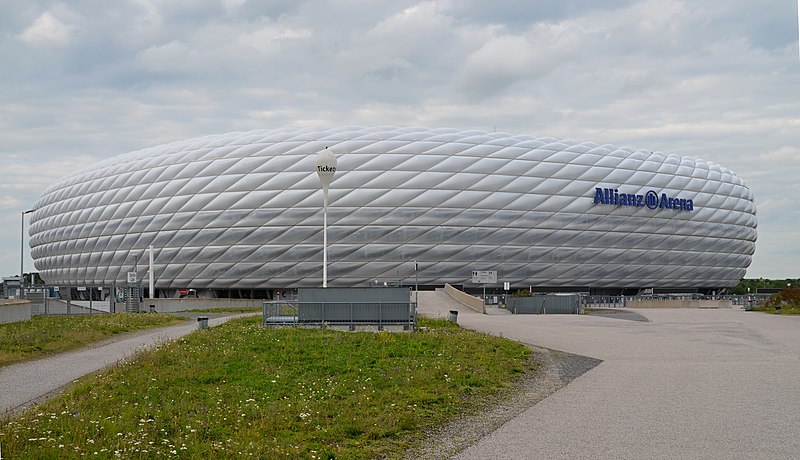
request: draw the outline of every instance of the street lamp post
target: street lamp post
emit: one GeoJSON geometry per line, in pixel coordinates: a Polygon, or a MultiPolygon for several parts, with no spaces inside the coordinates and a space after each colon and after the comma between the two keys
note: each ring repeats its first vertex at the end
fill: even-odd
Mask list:
{"type": "Polygon", "coordinates": [[[322,185],[323,193],[323,282],[322,287],[327,288],[327,218],[328,196],[328,189],[336,171],[336,167],[337,163],[335,155],[328,147],[316,154],[316,169],[322,185]]]}
{"type": "Polygon", "coordinates": [[[414,263],[415,279],[415,301],[416,307],[417,311],[419,306],[418,303],[419,283],[418,279],[419,271],[419,266],[417,261],[415,259],[414,263]]]}
{"type": "Polygon", "coordinates": [[[21,230],[20,253],[20,298],[24,298],[24,216],[35,211],[36,210],[32,209],[21,212],[21,230]]]}
{"type": "Polygon", "coordinates": [[[149,299],[155,299],[154,288],[154,272],[153,268],[154,264],[153,245],[149,245],[148,249],[149,257],[149,267],[148,271],[149,275],[149,299]]]}

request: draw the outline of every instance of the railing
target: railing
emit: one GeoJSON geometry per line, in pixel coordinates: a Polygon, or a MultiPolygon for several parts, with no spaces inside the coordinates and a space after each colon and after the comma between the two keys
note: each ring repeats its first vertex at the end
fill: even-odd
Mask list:
{"type": "Polygon", "coordinates": [[[59,292],[59,287],[47,285],[30,285],[25,287],[24,297],[31,302],[31,312],[33,316],[56,315],[85,315],[109,313],[111,309],[109,300],[105,297],[109,289],[104,292],[102,286],[98,291],[97,286],[83,287],[61,287],[59,292]]]}
{"type": "Polygon", "coordinates": [[[630,304],[643,301],[672,301],[689,300],[696,301],[700,300],[717,301],[730,301],[733,306],[743,306],[746,308],[751,308],[768,299],[769,295],[760,294],[740,295],[723,295],[709,296],[697,294],[655,294],[657,295],[634,296],[595,296],[583,295],[581,298],[581,308],[624,308],[628,307],[633,308],[630,304]]]}
{"type": "Polygon", "coordinates": [[[625,308],[627,299],[632,297],[618,296],[585,296],[581,296],[581,308],[625,308]]]}
{"type": "Polygon", "coordinates": [[[353,331],[358,326],[375,326],[380,330],[387,326],[402,326],[404,330],[414,330],[416,326],[416,304],[412,302],[307,302],[285,301],[271,301],[262,303],[262,326],[344,326],[353,331]]]}

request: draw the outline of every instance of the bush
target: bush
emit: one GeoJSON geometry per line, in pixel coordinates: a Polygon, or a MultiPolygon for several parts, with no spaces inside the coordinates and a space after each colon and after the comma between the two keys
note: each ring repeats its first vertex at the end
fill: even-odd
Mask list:
{"type": "Polygon", "coordinates": [[[800,287],[795,286],[791,286],[784,289],[780,292],[771,296],[767,302],[767,306],[772,307],[783,307],[796,308],[800,307],[800,287]]]}

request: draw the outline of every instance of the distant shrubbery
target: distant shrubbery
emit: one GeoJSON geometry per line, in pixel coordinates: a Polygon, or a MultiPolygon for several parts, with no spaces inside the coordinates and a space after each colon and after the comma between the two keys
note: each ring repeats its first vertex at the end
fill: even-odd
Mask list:
{"type": "Polygon", "coordinates": [[[800,279],[789,279],[791,278],[775,280],[760,278],[757,279],[742,279],[737,286],[730,290],[727,294],[736,295],[744,295],[752,293],[756,293],[757,289],[764,288],[782,288],[788,286],[795,286],[800,284],[800,279]]]}
{"type": "Polygon", "coordinates": [[[791,286],[784,289],[780,292],[771,296],[767,302],[767,306],[774,307],[793,308],[800,309],[800,287],[796,286],[791,286]]]}
{"type": "Polygon", "coordinates": [[[794,315],[800,314],[800,287],[796,286],[790,286],[775,294],[770,297],[764,302],[759,305],[755,310],[764,312],[794,315]]]}

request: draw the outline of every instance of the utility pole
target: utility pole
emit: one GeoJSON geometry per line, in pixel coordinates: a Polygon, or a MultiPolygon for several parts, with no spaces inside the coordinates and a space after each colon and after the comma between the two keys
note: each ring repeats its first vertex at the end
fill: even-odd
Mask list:
{"type": "Polygon", "coordinates": [[[21,228],[20,251],[20,294],[19,298],[21,299],[25,297],[24,290],[25,281],[24,276],[24,216],[35,211],[35,209],[31,209],[26,211],[21,212],[21,228]]]}

